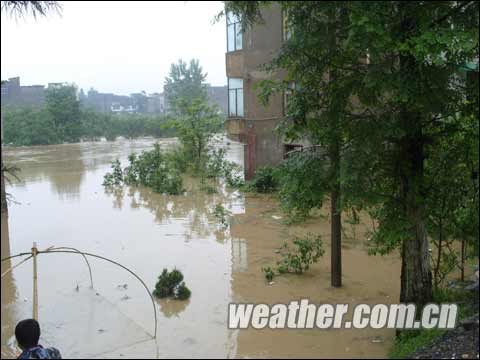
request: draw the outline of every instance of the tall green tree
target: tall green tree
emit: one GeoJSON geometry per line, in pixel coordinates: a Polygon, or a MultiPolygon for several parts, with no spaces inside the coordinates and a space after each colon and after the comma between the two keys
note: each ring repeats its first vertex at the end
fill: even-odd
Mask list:
{"type": "Polygon", "coordinates": [[[192,59],[189,64],[180,59],[178,63],[171,65],[169,76],[165,80],[164,89],[169,108],[169,111],[175,114],[181,114],[186,111],[184,99],[199,99],[203,101],[207,99],[206,85],[204,82],[206,78],[207,74],[204,74],[198,60],[192,59]]]}
{"type": "Polygon", "coordinates": [[[81,121],[80,104],[76,92],[76,87],[72,85],[66,85],[62,86],[57,86],[47,89],[45,99],[47,111],[52,115],[56,129],[60,139],[69,142],[78,142],[81,135],[81,121]]]}
{"type": "MultiPolygon", "coordinates": [[[[478,90],[472,90],[459,74],[459,69],[467,63],[478,62],[478,1],[453,1],[431,2],[397,1],[342,2],[338,1],[306,2],[280,2],[280,6],[288,13],[288,25],[293,35],[283,46],[271,67],[286,69],[289,77],[298,83],[299,89],[294,96],[296,100],[289,107],[289,119],[286,124],[287,134],[310,133],[316,141],[329,137],[332,128],[328,113],[338,113],[336,131],[342,140],[341,159],[342,206],[354,206],[368,209],[378,225],[371,241],[374,252],[387,252],[399,248],[402,258],[400,300],[423,306],[432,299],[432,281],[428,237],[426,226],[429,209],[426,205],[433,194],[443,190],[440,182],[437,189],[431,187],[426,175],[429,160],[443,142],[452,142],[466,129],[462,126],[469,117],[478,122],[478,113],[471,104],[478,103],[478,90]],[[336,47],[329,46],[332,25],[335,30],[336,47]],[[348,101],[343,108],[337,109],[339,95],[348,101]]],[[[261,20],[261,7],[270,6],[272,2],[256,2],[228,1],[225,7],[241,17],[244,27],[261,20]]],[[[281,85],[265,82],[264,93],[282,90],[281,85]]]]}

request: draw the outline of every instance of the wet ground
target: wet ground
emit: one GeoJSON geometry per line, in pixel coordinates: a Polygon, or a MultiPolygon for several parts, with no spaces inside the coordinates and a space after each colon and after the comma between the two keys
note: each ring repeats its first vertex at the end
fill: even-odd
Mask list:
{"type": "MultiPolygon", "coordinates": [[[[68,246],[111,258],[132,269],[153,289],[156,278],[164,267],[181,269],[193,296],[187,302],[155,301],[158,314],[157,341],[148,340],[154,329],[154,315],[151,302],[144,288],[127,272],[102,260],[91,259],[94,289],[90,288],[88,270],[81,256],[69,254],[44,254],[39,256],[39,317],[42,327],[42,343],[59,347],[65,357],[133,357],[137,358],[174,357],[272,357],[373,358],[385,357],[395,334],[392,330],[227,330],[228,304],[232,302],[283,303],[305,298],[317,303],[391,303],[398,300],[400,263],[396,257],[368,257],[364,244],[367,225],[357,227],[354,232],[347,230],[343,245],[344,286],[340,289],[330,288],[328,238],[330,225],[325,212],[299,226],[286,226],[276,200],[268,196],[244,195],[221,187],[218,194],[205,194],[194,179],[185,179],[186,194],[181,196],[163,196],[142,188],[127,188],[111,191],[104,189],[101,184],[112,160],[119,158],[124,161],[131,152],[152,148],[153,140],[140,140],[4,149],[4,160],[21,168],[20,181],[6,186],[16,202],[10,205],[9,218],[2,217],[1,258],[29,250],[35,240],[41,250],[54,246],[68,246]],[[287,238],[307,232],[322,233],[326,246],[326,255],[303,276],[289,275],[275,278],[273,286],[266,284],[260,267],[274,264],[278,256],[275,252],[287,238]],[[223,228],[213,214],[214,206],[220,203],[231,212],[230,227],[223,228]]],[[[29,261],[1,279],[1,358],[16,356],[18,352],[12,335],[15,324],[32,313],[32,265],[29,261]]],[[[240,163],[244,160],[242,145],[232,143],[228,157],[240,163]]],[[[17,263],[16,259],[2,264],[2,271],[17,263]]],[[[170,146],[175,140],[162,140],[162,146],[170,146]]]]}

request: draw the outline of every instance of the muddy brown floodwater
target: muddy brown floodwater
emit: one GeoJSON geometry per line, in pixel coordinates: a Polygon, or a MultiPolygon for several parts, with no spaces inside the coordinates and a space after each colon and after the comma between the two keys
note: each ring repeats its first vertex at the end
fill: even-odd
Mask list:
{"type": "MultiPolygon", "coordinates": [[[[111,161],[118,158],[125,162],[131,152],[151,148],[154,140],[139,140],[3,149],[4,160],[21,168],[21,182],[15,181],[6,189],[14,198],[8,217],[2,216],[1,258],[31,249],[34,240],[42,250],[51,246],[68,246],[111,258],[134,270],[152,288],[163,267],[180,268],[193,295],[188,302],[157,301],[158,337],[156,342],[149,337],[155,329],[152,305],[143,287],[128,273],[108,263],[92,258],[94,289],[90,288],[88,272],[81,256],[66,254],[44,254],[39,256],[39,319],[42,324],[42,344],[56,346],[68,358],[116,358],[120,356],[137,358],[194,357],[239,357],[376,358],[385,357],[393,339],[394,330],[227,330],[228,304],[232,302],[285,303],[304,298],[316,303],[392,303],[398,300],[400,263],[397,257],[368,257],[364,243],[365,225],[348,232],[343,244],[343,288],[330,288],[328,239],[330,224],[324,213],[299,226],[285,226],[276,200],[268,196],[250,196],[222,188],[218,194],[207,194],[199,190],[196,180],[185,179],[186,194],[181,196],[163,196],[142,188],[126,188],[110,191],[102,188],[102,181],[111,161]],[[275,252],[287,238],[307,232],[322,233],[326,246],[325,257],[302,276],[289,275],[275,278],[273,286],[267,285],[261,272],[261,266],[273,264],[278,256],[275,252]],[[219,202],[231,212],[230,227],[224,230],[212,212],[219,202]]],[[[1,279],[1,358],[14,357],[18,352],[13,335],[14,324],[32,314],[32,265],[29,261],[1,279]]],[[[228,156],[239,163],[244,160],[241,144],[230,143],[228,156]]],[[[2,263],[2,272],[19,261],[15,259],[2,263]]],[[[174,139],[161,140],[162,146],[170,146],[174,139]]]]}

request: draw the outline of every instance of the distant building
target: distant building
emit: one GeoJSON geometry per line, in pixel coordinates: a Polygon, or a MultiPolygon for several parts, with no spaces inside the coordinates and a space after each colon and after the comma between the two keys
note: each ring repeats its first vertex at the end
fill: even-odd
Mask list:
{"type": "Polygon", "coordinates": [[[150,94],[147,98],[147,105],[146,112],[151,114],[152,113],[166,114],[165,113],[165,97],[163,93],[152,93],[154,94],[150,94]]]}
{"type": "Polygon", "coordinates": [[[222,114],[227,115],[228,111],[228,89],[227,85],[223,86],[215,86],[207,85],[207,93],[210,105],[216,105],[220,110],[222,114]]]}
{"type": "MultiPolygon", "coordinates": [[[[165,93],[156,93],[148,94],[144,91],[128,95],[118,95],[111,93],[102,93],[92,88],[86,93],[81,89],[77,93],[77,98],[83,108],[103,113],[116,113],[114,114],[129,113],[168,114],[168,106],[165,93]]],[[[1,99],[2,105],[41,107],[45,104],[45,95],[46,89],[44,85],[21,86],[19,77],[15,77],[3,82],[1,88],[1,99]]],[[[227,86],[215,86],[207,85],[207,91],[210,105],[216,105],[222,114],[227,114],[227,86]]],[[[70,84],[64,83],[49,83],[47,88],[61,87],[70,84]]]]}
{"type": "Polygon", "coordinates": [[[14,78],[10,78],[1,85],[1,102],[2,106],[9,105],[19,106],[38,107],[43,107],[45,100],[45,89],[44,85],[21,86],[19,76],[14,78]]]}

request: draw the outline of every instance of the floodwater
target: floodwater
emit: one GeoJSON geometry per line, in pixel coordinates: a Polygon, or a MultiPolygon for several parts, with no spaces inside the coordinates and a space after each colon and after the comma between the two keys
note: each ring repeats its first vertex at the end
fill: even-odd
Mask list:
{"type": "MultiPolygon", "coordinates": [[[[90,288],[89,271],[82,257],[75,254],[40,254],[38,258],[39,317],[42,328],[42,344],[59,348],[66,358],[116,358],[215,357],[384,358],[393,340],[394,330],[227,330],[228,304],[232,302],[274,304],[307,298],[314,303],[392,303],[398,301],[400,265],[397,257],[373,257],[367,255],[365,244],[366,224],[346,231],[343,244],[343,288],[330,288],[328,239],[330,224],[324,212],[300,226],[286,226],[275,198],[246,195],[220,187],[219,194],[200,192],[197,180],[185,179],[186,194],[181,196],[162,196],[144,188],[126,188],[110,191],[101,185],[111,161],[117,158],[125,162],[128,154],[153,147],[153,140],[139,140],[3,149],[5,163],[19,166],[21,182],[15,181],[6,190],[15,197],[7,217],[2,215],[1,258],[23,252],[29,252],[34,240],[41,250],[54,246],[72,247],[112,259],[134,271],[153,289],[157,277],[164,267],[181,269],[192,295],[189,301],[155,301],[158,319],[156,340],[151,340],[155,325],[151,300],[142,285],[125,270],[99,259],[90,258],[94,289],[90,288]],[[273,285],[267,285],[260,267],[274,264],[278,256],[275,252],[287,238],[307,232],[323,234],[326,250],[325,256],[305,274],[276,277],[273,285]],[[220,203],[231,212],[229,228],[221,227],[212,210],[220,203]]],[[[13,357],[19,353],[12,331],[19,320],[32,316],[32,262],[28,261],[4,276],[1,283],[1,358],[13,357]]],[[[243,163],[243,150],[240,144],[230,143],[228,156],[239,163],[243,163]]],[[[2,262],[2,273],[21,259],[2,262]]],[[[174,139],[161,140],[162,146],[170,146],[174,139]]]]}

